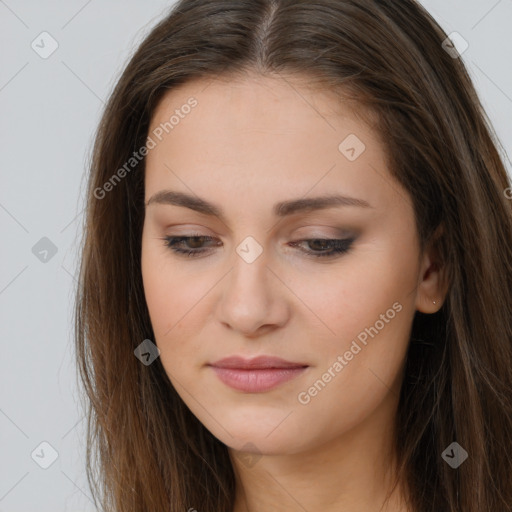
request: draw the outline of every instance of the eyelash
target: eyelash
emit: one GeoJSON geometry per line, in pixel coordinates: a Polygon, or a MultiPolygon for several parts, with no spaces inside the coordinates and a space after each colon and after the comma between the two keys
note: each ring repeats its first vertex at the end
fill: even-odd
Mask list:
{"type": "MultiPolygon", "coordinates": [[[[301,242],[323,242],[335,246],[328,252],[316,252],[299,249],[303,252],[306,253],[308,257],[319,258],[333,258],[341,256],[349,251],[354,240],[355,239],[334,239],[314,238],[301,240],[292,243],[294,246],[301,242]]],[[[194,235],[192,236],[169,236],[163,238],[165,246],[175,253],[187,257],[196,257],[208,252],[208,250],[200,249],[182,249],[175,246],[191,239],[204,239],[204,241],[211,241],[215,239],[212,237],[200,235],[194,235]]]]}

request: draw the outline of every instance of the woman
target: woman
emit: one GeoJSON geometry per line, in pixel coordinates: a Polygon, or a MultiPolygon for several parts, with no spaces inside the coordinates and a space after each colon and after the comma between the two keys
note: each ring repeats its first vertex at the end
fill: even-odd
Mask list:
{"type": "Polygon", "coordinates": [[[512,510],[512,233],[511,186],[482,108],[460,58],[437,23],[413,0],[228,1],[182,0],[145,38],[117,83],[99,126],[91,169],[76,318],[77,357],[89,407],[87,472],[96,497],[107,511],[261,512],[269,510],[486,512],[512,510]]]}

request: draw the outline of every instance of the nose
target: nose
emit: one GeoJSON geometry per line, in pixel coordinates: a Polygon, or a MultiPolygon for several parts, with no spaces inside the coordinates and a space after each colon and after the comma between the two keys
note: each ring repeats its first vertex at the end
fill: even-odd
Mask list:
{"type": "Polygon", "coordinates": [[[234,266],[223,281],[223,286],[217,309],[217,319],[228,328],[238,332],[247,337],[257,337],[270,331],[284,326],[289,319],[289,310],[288,297],[290,292],[283,283],[283,279],[270,267],[264,251],[256,260],[249,263],[237,254],[233,260],[234,266]]]}

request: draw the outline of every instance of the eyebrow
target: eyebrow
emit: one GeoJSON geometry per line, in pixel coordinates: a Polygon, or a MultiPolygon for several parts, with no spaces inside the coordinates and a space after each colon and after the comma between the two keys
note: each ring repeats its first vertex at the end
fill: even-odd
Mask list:
{"type": "MultiPolygon", "coordinates": [[[[283,217],[303,212],[307,212],[335,207],[352,206],[366,208],[373,208],[367,201],[352,197],[340,195],[325,195],[311,198],[301,198],[279,202],[274,205],[272,210],[274,215],[278,217],[283,217]]],[[[208,216],[215,216],[225,222],[225,217],[223,209],[219,206],[211,203],[199,197],[180,192],[168,190],[163,190],[154,194],[145,204],[146,207],[152,204],[174,205],[188,208],[208,216]]]]}

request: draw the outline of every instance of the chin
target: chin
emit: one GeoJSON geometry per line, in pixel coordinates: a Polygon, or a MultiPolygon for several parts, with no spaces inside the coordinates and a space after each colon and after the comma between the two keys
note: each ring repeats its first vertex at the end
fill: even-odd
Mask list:
{"type": "Polygon", "coordinates": [[[281,455],[297,453],[311,445],[315,444],[314,441],[304,436],[304,427],[300,428],[288,419],[294,414],[287,415],[292,411],[285,413],[281,409],[280,413],[272,414],[256,413],[252,414],[245,412],[242,420],[235,410],[232,418],[227,414],[223,415],[224,420],[221,426],[217,424],[211,425],[210,423],[205,426],[213,435],[228,447],[236,451],[254,453],[262,455],[281,455]]]}

